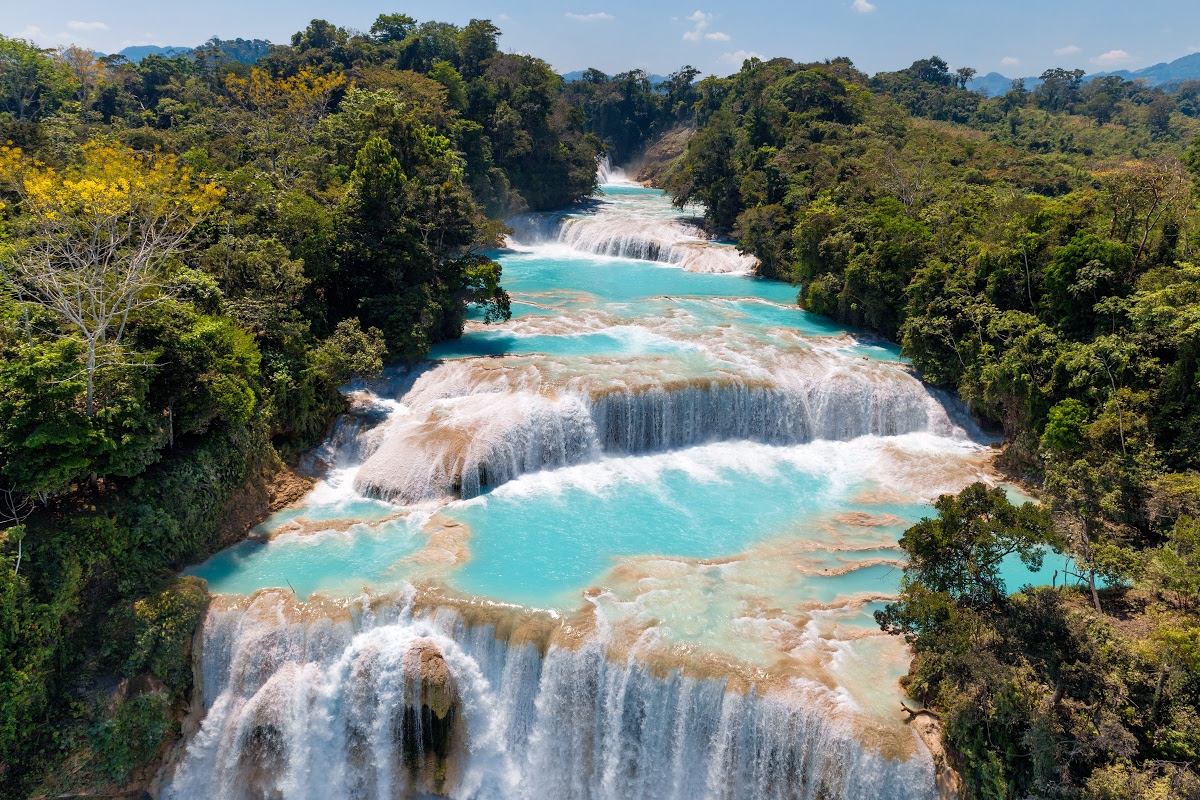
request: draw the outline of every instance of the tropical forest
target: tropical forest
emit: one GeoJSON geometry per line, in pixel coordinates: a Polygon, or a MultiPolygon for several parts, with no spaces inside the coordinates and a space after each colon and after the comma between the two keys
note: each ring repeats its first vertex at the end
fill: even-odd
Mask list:
{"type": "Polygon", "coordinates": [[[976,87],[978,72],[934,56],[870,75],[847,58],[744,57],[723,76],[685,65],[665,76],[591,69],[565,76],[539,57],[502,47],[500,22],[444,23],[385,12],[364,31],[316,18],[284,43],[214,37],[195,49],[124,55],[0,34],[0,797],[472,799],[803,798],[1167,800],[1200,796],[1200,77],[1162,82],[1057,67],[993,93],[976,87]]]}

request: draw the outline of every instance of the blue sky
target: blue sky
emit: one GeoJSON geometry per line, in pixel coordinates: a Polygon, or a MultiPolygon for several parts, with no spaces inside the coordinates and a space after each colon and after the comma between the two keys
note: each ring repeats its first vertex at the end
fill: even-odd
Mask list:
{"type": "Polygon", "coordinates": [[[935,0],[743,0],[739,2],[635,0],[514,0],[412,1],[391,5],[359,0],[45,0],[4,0],[0,5],[0,34],[29,38],[45,46],[74,42],[110,53],[130,44],[195,45],[214,34],[224,37],[265,38],[281,43],[315,16],[345,26],[365,30],[380,12],[401,10],[421,20],[438,19],[462,24],[472,18],[490,18],[503,30],[502,49],[537,54],[562,72],[593,66],[611,73],[635,67],[664,74],[688,62],[704,71],[725,74],[736,70],[747,55],[784,56],[807,61],[846,54],[865,72],[899,69],[918,58],[938,53],[954,66],[973,66],[981,72],[998,71],[1010,76],[1034,75],[1051,66],[1081,67],[1089,71],[1135,69],[1200,51],[1200,3],[1195,0],[1142,0],[1134,5],[1122,0],[1018,0],[982,2],[935,0]]]}

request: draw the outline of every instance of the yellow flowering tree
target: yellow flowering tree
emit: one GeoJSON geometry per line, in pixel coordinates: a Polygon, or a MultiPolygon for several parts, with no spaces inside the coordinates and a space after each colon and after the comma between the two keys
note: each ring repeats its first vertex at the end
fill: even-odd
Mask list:
{"type": "Polygon", "coordinates": [[[59,170],[30,159],[18,147],[0,147],[0,180],[16,203],[1,208],[10,219],[16,235],[0,249],[0,276],[22,302],[34,303],[48,309],[60,322],[59,334],[79,337],[83,344],[87,415],[93,415],[95,373],[110,363],[119,363],[122,340],[131,314],[166,297],[162,280],[164,265],[170,257],[180,251],[198,222],[218,207],[224,190],[194,175],[173,156],[160,153],[139,153],[118,144],[94,142],[84,145],[81,163],[59,170]]]}

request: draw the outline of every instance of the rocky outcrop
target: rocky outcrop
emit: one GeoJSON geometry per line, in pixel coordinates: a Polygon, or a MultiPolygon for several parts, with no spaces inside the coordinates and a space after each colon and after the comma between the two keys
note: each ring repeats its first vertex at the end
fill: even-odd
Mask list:
{"type": "Polygon", "coordinates": [[[408,785],[428,794],[447,795],[454,786],[457,772],[456,763],[466,742],[461,726],[460,702],[453,677],[443,654],[432,639],[422,639],[415,642],[404,657],[405,672],[415,678],[420,676],[414,687],[414,696],[409,698],[403,717],[401,736],[404,759],[411,778],[408,785]]]}
{"type": "Polygon", "coordinates": [[[169,743],[162,752],[161,765],[147,787],[146,792],[152,800],[158,800],[164,789],[170,782],[186,754],[187,744],[199,729],[204,716],[203,627],[198,624],[191,639],[190,658],[192,670],[192,686],[187,698],[187,705],[180,727],[180,735],[169,743]]]}
{"type": "Polygon", "coordinates": [[[680,126],[670,130],[652,144],[642,156],[636,175],[636,179],[656,188],[664,188],[664,183],[673,162],[686,150],[687,144],[695,130],[687,126],[680,126]]]}
{"type": "Polygon", "coordinates": [[[961,776],[954,767],[942,740],[942,725],[939,717],[933,712],[923,709],[915,710],[905,706],[904,710],[909,716],[908,724],[918,735],[929,750],[934,762],[936,786],[940,800],[958,800],[964,796],[964,785],[961,776]]]}
{"type": "Polygon", "coordinates": [[[262,522],[272,513],[300,500],[312,487],[315,481],[311,478],[299,475],[275,457],[253,473],[247,481],[232,494],[223,508],[219,528],[219,539],[214,549],[222,549],[242,541],[255,526],[262,522]]]}

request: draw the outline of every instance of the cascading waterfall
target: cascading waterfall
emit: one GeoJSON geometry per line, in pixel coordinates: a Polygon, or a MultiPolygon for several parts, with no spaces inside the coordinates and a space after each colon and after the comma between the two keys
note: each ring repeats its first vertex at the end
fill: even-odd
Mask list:
{"type": "Polygon", "coordinates": [[[376,443],[355,477],[356,488],[369,496],[405,503],[477,495],[485,487],[499,485],[529,472],[587,462],[601,455],[634,455],[716,441],[746,440],[779,445],[925,432],[951,436],[964,434],[947,412],[946,401],[897,368],[855,366],[807,354],[799,366],[750,379],[733,375],[684,381],[631,383],[625,378],[576,379],[558,386],[527,365],[508,369],[468,362],[446,362],[422,374],[402,398],[402,410],[381,429],[370,433],[376,443]]]}
{"type": "Polygon", "coordinates": [[[165,798],[396,799],[441,796],[470,800],[742,800],[934,800],[943,775],[923,741],[896,711],[907,645],[878,631],[870,612],[896,591],[899,533],[924,513],[923,501],[986,476],[986,458],[960,405],[920,384],[891,351],[806,316],[792,304],[794,288],[752,278],[754,260],[707,238],[695,220],[604,164],[605,194],[570,213],[525,215],[512,221],[511,249],[499,255],[513,299],[514,321],[485,329],[478,322],[429,364],[396,372],[350,396],[350,408],[303,466],[324,477],[300,507],[282,510],[257,537],[195,569],[220,593],[204,623],[197,684],[204,716],[166,780],[165,798]]]}
{"type": "Polygon", "coordinates": [[[301,469],[310,474],[321,474],[334,464],[358,463],[376,450],[380,439],[380,425],[390,417],[404,414],[406,409],[396,402],[383,400],[368,392],[358,392],[352,396],[350,409],[336,418],[328,437],[322,444],[305,454],[301,460],[301,469]]]}
{"type": "Polygon", "coordinates": [[[289,596],[264,592],[243,608],[211,611],[204,627],[203,664],[205,720],[165,796],[172,800],[256,798],[399,798],[434,792],[465,799],[550,798],[557,800],[748,798],[767,800],[836,798],[881,800],[935,797],[932,760],[910,731],[897,754],[861,744],[852,725],[829,714],[830,692],[795,684],[762,694],[729,690],[724,679],[687,677],[678,668],[658,677],[632,659],[613,660],[594,641],[574,646],[551,644],[544,654],[532,642],[504,641],[490,624],[469,626],[452,610],[417,615],[403,605],[333,610],[298,608],[289,596]]]}

